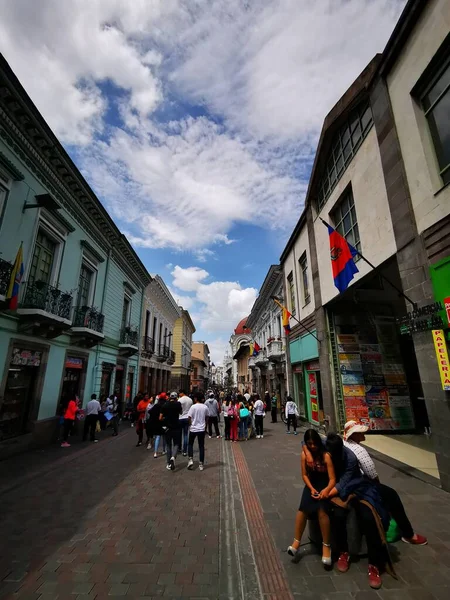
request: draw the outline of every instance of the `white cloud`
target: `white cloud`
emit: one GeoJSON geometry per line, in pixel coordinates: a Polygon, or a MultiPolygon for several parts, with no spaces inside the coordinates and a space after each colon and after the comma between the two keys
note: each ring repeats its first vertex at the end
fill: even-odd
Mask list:
{"type": "Polygon", "coordinates": [[[202,281],[206,279],[210,274],[206,271],[197,267],[193,267],[183,268],[177,265],[172,272],[173,280],[173,285],[180,290],[188,292],[195,292],[199,290],[202,281]]]}
{"type": "Polygon", "coordinates": [[[223,334],[229,337],[239,321],[249,313],[255,301],[258,291],[254,288],[243,288],[238,282],[222,281],[214,281],[210,283],[203,283],[209,276],[208,272],[197,267],[183,268],[177,265],[172,272],[174,287],[187,292],[195,292],[195,326],[209,336],[219,334],[223,334]]]}
{"type": "Polygon", "coordinates": [[[292,213],[294,221],[300,212],[318,132],[325,114],[377,51],[381,51],[405,0],[255,0],[249,3],[238,0],[69,0],[18,0],[2,3],[0,26],[3,53],[52,128],[64,143],[75,146],[74,153],[89,181],[135,246],[196,251],[197,260],[204,260],[212,244],[231,244],[228,234],[235,223],[249,223],[270,229],[288,226],[278,215],[292,213]],[[192,103],[203,105],[207,116],[193,118],[176,112],[178,98],[184,107],[192,103]],[[174,108],[172,122],[157,122],[155,108],[174,108]],[[114,125],[104,120],[114,113],[114,125]]]}

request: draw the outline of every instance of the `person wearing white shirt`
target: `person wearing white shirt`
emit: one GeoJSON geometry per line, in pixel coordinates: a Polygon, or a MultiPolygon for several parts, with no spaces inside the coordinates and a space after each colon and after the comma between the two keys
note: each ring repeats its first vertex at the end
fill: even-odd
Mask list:
{"type": "Polygon", "coordinates": [[[294,435],[297,435],[297,422],[298,410],[296,405],[291,396],[288,396],[287,399],[285,410],[286,419],[287,423],[287,429],[286,433],[290,435],[290,426],[292,422],[294,430],[294,435]]]}
{"type": "Polygon", "coordinates": [[[189,434],[188,453],[189,459],[187,469],[192,470],[194,465],[193,460],[193,445],[196,437],[198,441],[199,451],[199,470],[203,471],[204,467],[205,445],[205,438],[206,428],[209,417],[209,411],[204,402],[204,396],[202,392],[195,392],[193,395],[194,405],[190,407],[188,413],[189,425],[190,429],[189,434]]]}
{"type": "Polygon", "coordinates": [[[225,440],[230,440],[230,420],[228,414],[229,409],[231,402],[231,396],[228,395],[224,401],[222,403],[222,408],[221,406],[222,413],[224,417],[224,430],[225,428],[224,434],[225,440]]]}
{"type": "Polygon", "coordinates": [[[99,415],[101,411],[101,406],[97,399],[97,395],[92,393],[91,399],[88,403],[86,409],[86,414],[84,423],[83,436],[83,441],[86,441],[88,432],[90,429],[90,440],[94,442],[99,442],[95,437],[96,426],[99,419],[99,415]]]}
{"type": "Polygon", "coordinates": [[[180,390],[178,400],[182,406],[182,412],[179,417],[179,419],[182,431],[182,452],[183,456],[187,456],[188,445],[189,431],[189,421],[188,416],[189,410],[193,404],[193,400],[188,396],[187,396],[183,390],[180,390]]]}
{"type": "Polygon", "coordinates": [[[255,421],[256,439],[263,439],[263,422],[265,414],[264,406],[263,402],[257,394],[257,398],[254,404],[254,415],[255,421]]]}

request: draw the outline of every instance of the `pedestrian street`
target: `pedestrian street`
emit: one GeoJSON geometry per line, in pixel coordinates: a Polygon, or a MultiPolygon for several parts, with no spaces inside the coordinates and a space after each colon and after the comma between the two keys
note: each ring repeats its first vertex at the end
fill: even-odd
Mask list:
{"type": "Polygon", "coordinates": [[[348,572],[326,571],[310,545],[302,546],[301,560],[293,561],[285,551],[293,536],[294,520],[303,486],[300,475],[300,436],[287,436],[282,422],[274,424],[267,423],[264,438],[233,444],[223,439],[206,439],[205,471],[198,470],[198,455],[194,453],[194,470],[187,471],[187,457],[178,456],[175,471],[166,471],[164,457],[155,458],[145,445],[137,448],[134,430],[124,426],[117,438],[103,437],[98,444],[72,446],[52,454],[47,464],[39,463],[34,468],[32,452],[15,459],[15,468],[24,474],[1,494],[0,593],[1,600],[100,599],[122,596],[127,598],[272,599],[312,598],[317,600],[363,598],[446,599],[450,590],[450,569],[448,564],[450,524],[448,494],[381,463],[376,463],[382,480],[398,490],[411,520],[429,540],[428,546],[416,547],[397,542],[391,549],[398,580],[383,574],[383,586],[379,591],[370,590],[367,581],[367,558],[351,565],[348,572]]]}

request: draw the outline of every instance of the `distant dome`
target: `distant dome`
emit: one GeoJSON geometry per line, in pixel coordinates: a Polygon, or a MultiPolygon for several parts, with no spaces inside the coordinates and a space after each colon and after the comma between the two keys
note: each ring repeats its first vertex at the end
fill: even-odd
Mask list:
{"type": "Polygon", "coordinates": [[[235,335],[251,334],[251,330],[245,327],[248,316],[247,316],[240,321],[234,331],[235,335]]]}

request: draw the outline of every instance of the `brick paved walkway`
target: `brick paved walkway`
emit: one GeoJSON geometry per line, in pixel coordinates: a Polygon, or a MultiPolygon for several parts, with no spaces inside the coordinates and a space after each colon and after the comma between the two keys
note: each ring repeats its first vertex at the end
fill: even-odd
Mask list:
{"type": "MultiPolygon", "coordinates": [[[[449,540],[450,522],[448,494],[400,473],[381,463],[377,464],[382,479],[400,491],[412,521],[430,540],[429,547],[417,548],[396,543],[398,582],[385,574],[380,592],[368,590],[365,560],[353,565],[347,574],[325,572],[317,555],[306,555],[295,565],[284,551],[292,537],[294,519],[303,485],[299,474],[299,455],[300,437],[286,436],[282,424],[268,426],[265,438],[234,445],[213,439],[207,441],[207,464],[204,472],[186,470],[187,460],[180,456],[176,472],[165,471],[165,458],[156,459],[143,447],[137,449],[134,430],[124,430],[120,437],[73,452],[71,457],[58,449],[35,467],[32,453],[18,457],[11,464],[23,474],[8,491],[4,481],[0,490],[0,600],[42,600],[69,599],[100,600],[111,597],[222,600],[272,600],[296,597],[315,600],[390,599],[442,600],[450,596],[449,540]]],[[[8,473],[8,465],[3,464],[3,473],[8,473]]]]}
{"type": "Polygon", "coordinates": [[[111,596],[189,598],[218,598],[219,518],[220,441],[212,440],[207,444],[207,465],[204,472],[186,470],[187,459],[180,456],[176,472],[165,471],[165,458],[154,459],[153,454],[144,447],[135,448],[136,438],[132,429],[112,442],[98,444],[77,460],[60,465],[56,461],[54,470],[6,493],[1,496],[0,539],[0,597],[43,600],[73,598],[102,600],[111,596]]]}
{"type": "Polygon", "coordinates": [[[295,598],[322,600],[379,599],[388,600],[442,600],[450,598],[450,495],[439,489],[403,474],[380,462],[376,463],[381,480],[399,491],[413,526],[430,540],[427,547],[412,547],[398,541],[393,547],[392,555],[396,561],[397,581],[387,575],[383,575],[383,588],[377,592],[369,589],[367,582],[367,559],[363,559],[357,564],[352,564],[348,574],[339,574],[335,568],[331,573],[324,570],[317,555],[307,553],[309,549],[305,547],[305,554],[298,564],[294,563],[285,550],[292,540],[295,515],[303,487],[300,471],[300,450],[301,436],[285,435],[283,424],[272,425],[268,423],[263,440],[254,440],[240,445],[246,460],[261,502],[265,519],[268,524],[295,598]]]}

